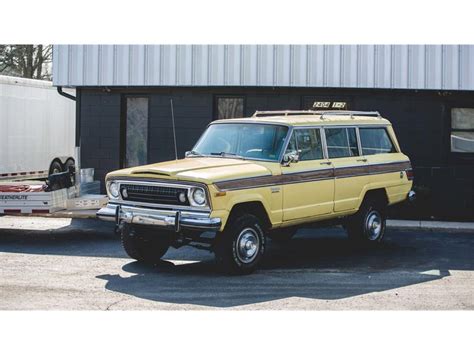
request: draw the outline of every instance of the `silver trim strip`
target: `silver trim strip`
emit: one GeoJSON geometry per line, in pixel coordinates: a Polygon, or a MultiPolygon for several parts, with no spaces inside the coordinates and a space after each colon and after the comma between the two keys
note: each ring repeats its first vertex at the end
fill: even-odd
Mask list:
{"type": "Polygon", "coordinates": [[[203,213],[180,211],[148,209],[110,203],[107,206],[99,210],[96,214],[99,219],[106,221],[115,221],[117,225],[124,223],[146,225],[159,227],[173,229],[177,232],[182,228],[188,229],[219,230],[221,226],[221,218],[211,217],[209,213],[203,213]]]}

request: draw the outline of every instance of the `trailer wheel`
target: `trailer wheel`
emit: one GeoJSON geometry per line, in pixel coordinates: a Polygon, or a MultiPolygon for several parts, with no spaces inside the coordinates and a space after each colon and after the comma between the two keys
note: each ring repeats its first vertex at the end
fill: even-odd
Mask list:
{"type": "Polygon", "coordinates": [[[63,166],[58,160],[54,160],[51,164],[49,170],[49,175],[55,174],[63,172],[63,166]]]}
{"type": "Polygon", "coordinates": [[[64,170],[65,172],[69,172],[69,168],[72,167],[76,168],[75,167],[75,163],[74,159],[70,159],[72,158],[68,159],[64,165],[64,170]]]}
{"type": "MultiPolygon", "coordinates": [[[[65,172],[69,172],[71,167],[74,169],[74,173],[76,170],[75,169],[75,163],[74,159],[71,159],[71,158],[67,160],[64,166],[64,170],[65,172]]],[[[77,183],[76,182],[76,175],[74,174],[71,177],[73,184],[77,183]]]]}

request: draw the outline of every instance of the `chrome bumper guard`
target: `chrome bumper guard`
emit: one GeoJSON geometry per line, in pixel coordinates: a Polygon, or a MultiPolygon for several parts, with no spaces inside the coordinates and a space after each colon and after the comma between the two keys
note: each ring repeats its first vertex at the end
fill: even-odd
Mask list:
{"type": "Polygon", "coordinates": [[[115,221],[118,226],[122,223],[136,224],[154,226],[164,228],[172,229],[178,232],[182,229],[192,229],[214,231],[218,231],[221,226],[221,218],[211,218],[208,213],[184,211],[160,210],[114,204],[110,204],[99,210],[95,215],[100,219],[106,221],[115,221]]]}

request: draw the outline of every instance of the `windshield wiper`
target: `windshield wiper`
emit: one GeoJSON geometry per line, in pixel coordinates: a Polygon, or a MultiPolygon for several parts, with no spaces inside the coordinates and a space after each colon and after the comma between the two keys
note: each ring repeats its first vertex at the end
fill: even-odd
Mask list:
{"type": "Polygon", "coordinates": [[[234,153],[222,152],[216,153],[218,152],[211,152],[210,155],[213,156],[229,157],[231,158],[246,159],[242,156],[238,155],[234,153]]]}
{"type": "Polygon", "coordinates": [[[187,152],[186,151],[186,155],[187,157],[192,156],[203,157],[204,155],[196,151],[192,150],[187,152]]]}

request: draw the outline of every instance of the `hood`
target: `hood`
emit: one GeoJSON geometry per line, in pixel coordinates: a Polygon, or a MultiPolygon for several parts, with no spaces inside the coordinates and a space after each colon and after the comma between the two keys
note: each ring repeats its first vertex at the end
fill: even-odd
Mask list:
{"type": "Polygon", "coordinates": [[[142,166],[120,170],[108,174],[108,177],[115,176],[124,176],[163,179],[184,180],[201,182],[209,184],[219,181],[232,179],[254,177],[270,175],[271,171],[263,163],[252,161],[236,159],[197,157],[192,157],[174,161],[170,161],[142,166]]]}

